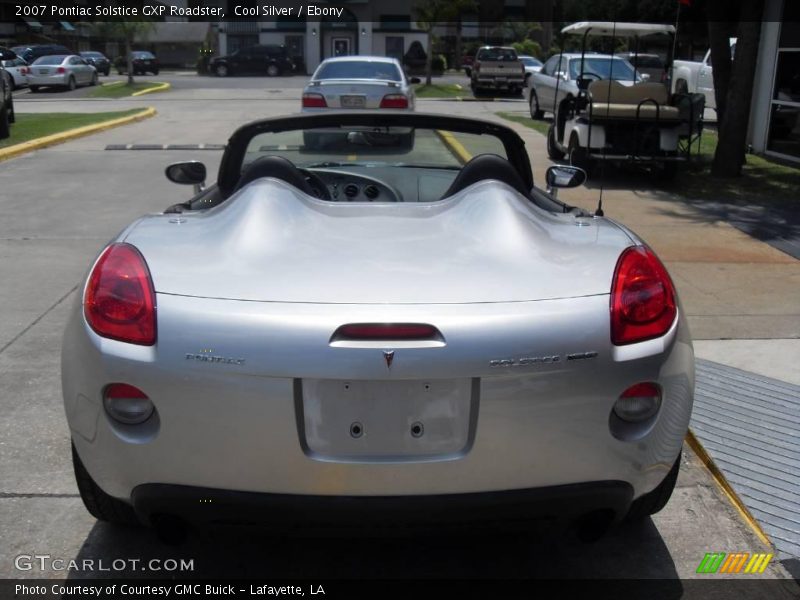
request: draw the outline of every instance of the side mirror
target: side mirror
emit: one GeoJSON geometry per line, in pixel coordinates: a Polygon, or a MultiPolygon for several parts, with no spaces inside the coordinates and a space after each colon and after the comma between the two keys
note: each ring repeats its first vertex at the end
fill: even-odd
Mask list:
{"type": "Polygon", "coordinates": [[[0,60],[6,61],[7,60],[13,60],[17,58],[17,54],[14,52],[10,50],[6,49],[0,49],[0,60]]]}
{"type": "Polygon", "coordinates": [[[203,190],[207,173],[205,165],[201,162],[197,161],[186,161],[188,162],[175,163],[168,166],[165,170],[165,175],[171,181],[178,184],[183,184],[194,185],[195,192],[198,193],[203,190]]]}
{"type": "Polygon", "coordinates": [[[546,173],[547,192],[555,198],[557,195],[557,189],[562,188],[573,188],[582,185],[587,179],[587,173],[582,169],[577,167],[566,165],[557,165],[549,167],[546,173]]]}
{"type": "Polygon", "coordinates": [[[418,77],[411,77],[409,81],[410,84],[419,84],[421,83],[421,79],[418,77]]]}

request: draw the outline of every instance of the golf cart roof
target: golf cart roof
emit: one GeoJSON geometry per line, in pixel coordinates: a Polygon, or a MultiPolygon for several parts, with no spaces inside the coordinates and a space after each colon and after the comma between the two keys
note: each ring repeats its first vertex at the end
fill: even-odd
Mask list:
{"type": "Polygon", "coordinates": [[[591,22],[580,22],[569,25],[562,29],[562,34],[584,34],[602,36],[617,36],[621,37],[630,36],[641,36],[655,34],[675,34],[675,28],[673,25],[663,24],[639,23],[609,22],[589,21],[591,22]]]}

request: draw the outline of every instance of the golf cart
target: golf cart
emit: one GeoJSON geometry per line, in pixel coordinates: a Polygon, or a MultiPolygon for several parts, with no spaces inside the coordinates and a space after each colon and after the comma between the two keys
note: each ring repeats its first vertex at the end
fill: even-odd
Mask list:
{"type": "MultiPolygon", "coordinates": [[[[570,163],[589,172],[599,160],[642,164],[654,167],[665,180],[674,177],[679,163],[690,160],[693,147],[698,149],[703,125],[704,98],[702,94],[670,94],[668,82],[651,81],[635,69],[630,69],[630,78],[621,80],[612,71],[619,62],[614,55],[600,55],[587,51],[588,36],[622,37],[631,38],[638,53],[640,37],[652,35],[670,35],[667,69],[671,66],[675,28],[671,25],[637,23],[581,22],[564,27],[562,34],[582,35],[582,46],[579,59],[570,62],[570,68],[575,70],[576,92],[559,96],[557,86],[553,106],[554,120],[548,132],[547,147],[550,158],[557,160],[567,157],[570,163]]],[[[559,79],[570,80],[567,72],[557,78],[554,85],[559,86],[559,79]]]]}

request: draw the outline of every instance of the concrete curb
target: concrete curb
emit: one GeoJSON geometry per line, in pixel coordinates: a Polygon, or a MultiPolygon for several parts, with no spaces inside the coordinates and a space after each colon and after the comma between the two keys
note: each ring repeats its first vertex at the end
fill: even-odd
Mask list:
{"type": "Polygon", "coordinates": [[[144,89],[137,92],[131,94],[131,97],[141,96],[147,94],[157,92],[164,91],[171,88],[171,84],[168,82],[163,82],[153,87],[144,89]]]}
{"type": "Polygon", "coordinates": [[[774,546],[767,535],[741,499],[727,480],[722,472],[716,465],[711,457],[702,445],[691,429],[688,429],[686,437],[686,442],[709,471],[728,499],[743,519],[750,527],[757,537],[767,546],[772,547],[774,546]]]}
{"type": "Polygon", "coordinates": [[[0,161],[6,160],[31,151],[58,144],[115,127],[149,118],[156,114],[155,108],[149,107],[135,114],[94,124],[76,128],[13,145],[0,150],[0,161]]]}

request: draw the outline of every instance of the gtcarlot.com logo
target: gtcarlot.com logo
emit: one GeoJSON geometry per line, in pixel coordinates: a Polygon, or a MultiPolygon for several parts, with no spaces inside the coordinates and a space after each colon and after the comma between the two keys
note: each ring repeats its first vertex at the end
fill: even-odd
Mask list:
{"type": "Polygon", "coordinates": [[[48,554],[20,554],[15,557],[14,564],[16,570],[23,571],[67,571],[90,572],[109,572],[144,571],[161,572],[194,571],[194,559],[155,559],[144,560],[136,558],[119,558],[111,560],[97,559],[65,559],[54,557],[48,554]]]}
{"type": "Polygon", "coordinates": [[[696,573],[713,574],[717,573],[740,574],[755,574],[764,572],[772,558],[774,554],[758,553],[751,554],[744,552],[727,554],[723,552],[716,552],[714,553],[706,553],[703,559],[697,568],[696,573]]]}

